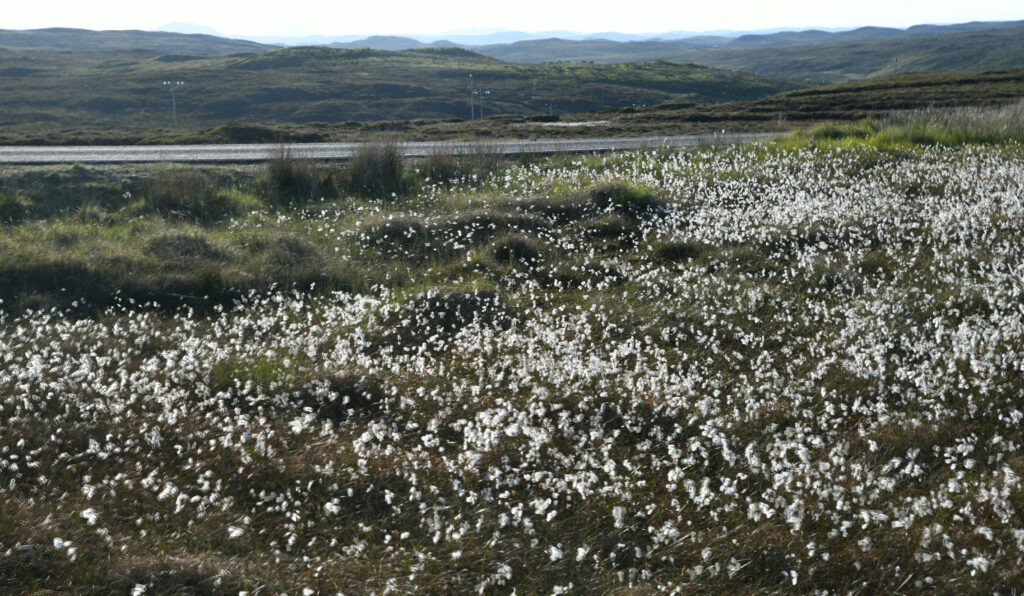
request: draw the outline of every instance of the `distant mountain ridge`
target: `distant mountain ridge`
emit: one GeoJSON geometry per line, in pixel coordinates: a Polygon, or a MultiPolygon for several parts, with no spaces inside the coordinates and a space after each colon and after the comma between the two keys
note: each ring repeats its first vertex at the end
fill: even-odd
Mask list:
{"type": "MultiPolygon", "coordinates": [[[[584,33],[569,31],[543,31],[539,32],[501,31],[482,33],[458,32],[443,37],[416,35],[374,35],[244,36],[232,40],[210,27],[194,23],[172,22],[150,31],[122,30],[100,31],[66,28],[54,28],[27,30],[0,30],[0,48],[64,51],[90,51],[120,49],[135,49],[203,53],[226,53],[232,51],[263,51],[287,45],[322,45],[343,49],[370,49],[401,50],[425,47],[460,47],[477,50],[499,57],[503,46],[529,46],[531,42],[549,42],[553,40],[583,44],[602,42],[613,44],[664,44],[663,54],[675,47],[711,47],[732,49],[805,45],[906,38],[1024,27],[1024,20],[1014,21],[973,22],[943,25],[922,24],[903,29],[884,27],[793,29],[777,28],[751,32],[722,30],[701,32],[675,30],[662,33],[640,34],[613,32],[584,33]]],[[[519,60],[532,62],[545,60],[537,55],[519,60]]],[[[556,54],[549,60],[571,59],[556,54]]]]}
{"type": "Polygon", "coordinates": [[[946,25],[925,24],[912,26],[904,29],[872,26],[847,29],[833,29],[769,30],[762,32],[696,32],[676,31],[659,34],[639,35],[614,32],[586,33],[555,31],[532,33],[513,31],[476,35],[451,35],[439,40],[431,36],[401,35],[379,35],[356,39],[347,39],[328,44],[332,47],[386,49],[397,40],[402,40],[403,49],[449,45],[474,49],[520,44],[536,41],[560,40],[583,43],[601,41],[625,44],[632,43],[662,42],[689,47],[707,47],[712,46],[734,48],[771,47],[906,38],[1024,27],[1024,20],[1016,21],[972,22],[946,25]]]}
{"type": "Polygon", "coordinates": [[[1001,22],[976,22],[948,25],[917,25],[904,29],[877,27],[862,27],[846,31],[834,32],[815,30],[785,32],[763,35],[752,34],[740,36],[726,42],[724,46],[730,48],[772,47],[795,45],[805,45],[877,40],[905,39],[915,37],[1018,28],[1024,27],[1024,20],[1001,22]]]}
{"type": "Polygon", "coordinates": [[[326,45],[329,47],[339,49],[368,49],[397,51],[433,47],[466,47],[447,40],[441,40],[430,43],[425,43],[409,37],[391,36],[373,36],[364,39],[347,42],[337,42],[326,45]]]}
{"type": "Polygon", "coordinates": [[[526,63],[553,61],[612,63],[630,63],[654,60],[694,63],[720,68],[740,70],[768,76],[814,82],[832,83],[901,72],[940,70],[960,70],[979,71],[1024,67],[1024,21],[994,23],[970,23],[948,26],[919,26],[904,30],[866,28],[836,33],[820,31],[788,32],[767,35],[743,36],[731,40],[716,38],[691,38],[667,41],[617,42],[602,40],[575,41],[560,39],[536,40],[474,48],[478,52],[506,61],[526,63]]]}
{"type": "Polygon", "coordinates": [[[202,34],[211,35],[219,37],[227,37],[215,29],[201,24],[181,22],[172,22],[150,30],[157,32],[163,32],[187,34],[202,34]]]}
{"type": "Polygon", "coordinates": [[[0,30],[0,48],[42,51],[99,51],[140,49],[172,53],[220,54],[271,50],[275,47],[246,40],[238,40],[205,34],[187,34],[155,31],[125,30],[98,31],[69,28],[49,28],[30,30],[0,30]]]}
{"type": "MultiPolygon", "coordinates": [[[[630,39],[630,34],[607,33],[608,40],[569,32],[552,32],[551,37],[523,39],[510,43],[479,45],[462,43],[468,39],[506,39],[537,35],[518,32],[492,32],[477,34],[459,34],[451,39],[427,41],[406,36],[373,36],[365,38],[301,38],[321,40],[313,45],[344,49],[363,49],[397,51],[427,48],[456,47],[508,62],[525,63],[557,62],[636,63],[662,60],[744,71],[769,77],[795,79],[808,83],[832,83],[903,72],[934,70],[993,70],[1024,66],[1024,21],[972,22],[947,25],[917,25],[909,28],[863,27],[841,31],[821,30],[782,31],[736,35],[688,35],[677,31],[655,39],[630,39]],[[578,37],[566,40],[560,34],[578,37]]],[[[98,31],[56,28],[26,31],[0,30],[0,48],[48,51],[102,51],[141,50],[175,54],[223,54],[271,51],[279,46],[202,34],[132,31],[98,31]]],[[[166,28],[195,29],[196,25],[177,23],[166,28]]]]}

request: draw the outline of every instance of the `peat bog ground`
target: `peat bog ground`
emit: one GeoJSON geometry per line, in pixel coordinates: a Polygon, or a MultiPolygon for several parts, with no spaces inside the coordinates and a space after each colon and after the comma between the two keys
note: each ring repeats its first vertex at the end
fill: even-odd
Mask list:
{"type": "Polygon", "coordinates": [[[258,167],[4,167],[0,176],[0,591],[195,593],[645,593],[1008,592],[1024,580],[1024,457],[1024,150],[1017,139],[901,136],[890,126],[825,129],[775,144],[502,161],[441,155],[403,164],[383,146],[345,166],[280,159],[258,167]]]}

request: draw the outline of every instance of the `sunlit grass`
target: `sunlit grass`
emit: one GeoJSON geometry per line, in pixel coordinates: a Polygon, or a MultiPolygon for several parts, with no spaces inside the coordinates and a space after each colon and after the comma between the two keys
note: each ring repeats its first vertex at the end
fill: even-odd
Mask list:
{"type": "Polygon", "coordinates": [[[1011,141],[1024,142],[1024,101],[1000,107],[977,107],[948,109],[928,109],[900,112],[889,117],[850,123],[825,123],[795,134],[792,142],[797,145],[807,141],[824,147],[866,145],[883,149],[905,149],[916,146],[956,146],[964,144],[981,144],[1002,143],[1011,141]]]}

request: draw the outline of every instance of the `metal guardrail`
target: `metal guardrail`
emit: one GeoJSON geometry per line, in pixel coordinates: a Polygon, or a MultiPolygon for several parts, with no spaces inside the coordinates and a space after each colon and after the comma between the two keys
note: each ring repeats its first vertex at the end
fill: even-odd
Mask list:
{"type": "MultiPolygon", "coordinates": [[[[293,157],[329,160],[344,160],[350,158],[364,143],[299,143],[295,144],[183,145],[151,146],[0,146],[0,163],[15,164],[178,162],[186,163],[243,163],[264,161],[284,151],[293,157]]],[[[761,141],[786,133],[769,133],[724,134],[652,137],[621,137],[585,139],[561,139],[437,142],[407,142],[398,144],[406,157],[424,157],[436,152],[504,154],[508,155],[595,152],[742,143],[761,141]]]]}

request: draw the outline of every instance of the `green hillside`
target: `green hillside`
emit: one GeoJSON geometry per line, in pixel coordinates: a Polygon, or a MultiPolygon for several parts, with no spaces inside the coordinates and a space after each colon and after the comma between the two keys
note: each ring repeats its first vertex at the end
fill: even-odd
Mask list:
{"type": "MultiPolygon", "coordinates": [[[[938,70],[962,70],[979,71],[1012,68],[1024,65],[1024,25],[1008,24],[989,30],[952,33],[907,35],[887,40],[881,32],[879,38],[825,43],[804,43],[810,41],[856,39],[856,35],[828,34],[821,32],[788,33],[771,36],[746,36],[712,48],[687,47],[686,40],[672,41],[615,42],[604,40],[573,41],[558,39],[528,41],[480,48],[480,52],[503,60],[526,63],[553,60],[589,61],[615,63],[661,59],[702,64],[718,68],[735,69],[769,76],[817,82],[838,82],[893,73],[938,70]]],[[[940,33],[946,29],[925,29],[940,33]]]]}
{"type": "Polygon", "coordinates": [[[129,30],[97,31],[68,28],[50,28],[31,30],[0,30],[0,48],[27,50],[74,52],[145,49],[161,52],[175,52],[205,54],[219,54],[269,50],[275,47],[246,40],[229,39],[211,35],[129,30]]]}
{"type": "Polygon", "coordinates": [[[652,131],[660,127],[670,127],[684,122],[705,123],[724,122],[733,130],[738,123],[766,126],[781,119],[792,124],[831,121],[854,121],[869,118],[884,118],[898,111],[930,108],[975,107],[1005,105],[1020,101],[1024,96],[1024,68],[977,73],[945,71],[901,74],[787,92],[757,101],[707,106],[692,104],[665,104],[621,115],[618,123],[639,130],[652,131]]]}
{"type": "Polygon", "coordinates": [[[946,70],[980,71],[1012,68],[1024,66],[1024,27],[988,31],[916,37],[909,39],[877,40],[805,46],[775,47],[768,49],[721,50],[707,53],[706,57],[693,61],[721,68],[734,68],[763,75],[815,81],[841,81],[902,72],[946,70]]]}
{"type": "MultiPolygon", "coordinates": [[[[488,115],[487,119],[471,121],[455,118],[355,122],[269,123],[230,123],[178,130],[118,123],[96,126],[66,123],[4,125],[0,129],[0,144],[106,144],[357,141],[374,138],[384,130],[405,140],[548,138],[691,134],[778,131],[829,121],[856,121],[867,118],[886,118],[897,111],[933,107],[963,107],[1014,104],[1024,97],[1024,68],[989,72],[937,72],[907,73],[786,92],[757,100],[716,103],[672,101],[643,108],[628,107],[570,114],[541,115],[517,114],[488,115]]],[[[237,68],[268,67],[265,60],[239,61],[237,68]]]]}
{"type": "Polygon", "coordinates": [[[337,122],[469,117],[468,92],[471,73],[478,87],[491,90],[485,101],[485,113],[537,114],[549,110],[566,113],[675,101],[707,103],[758,99],[799,85],[749,74],[667,62],[604,65],[561,63],[528,65],[507,63],[461,49],[421,49],[398,52],[304,47],[257,53],[210,56],[133,51],[74,53],[0,51],[0,126],[40,123],[52,126],[128,126],[166,128],[171,124],[171,98],[162,80],[184,81],[177,95],[179,120],[184,128],[210,127],[230,121],[273,123],[337,122]]]}

